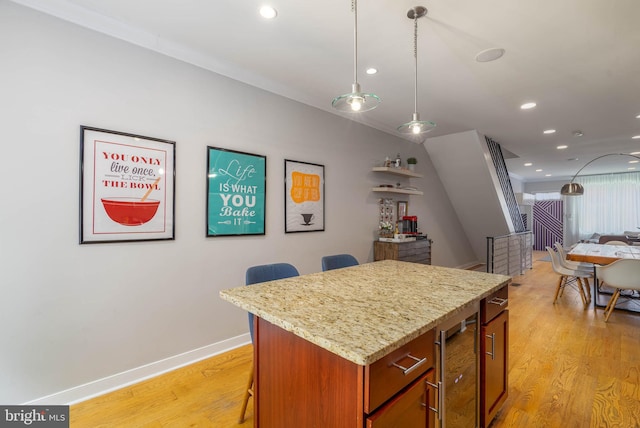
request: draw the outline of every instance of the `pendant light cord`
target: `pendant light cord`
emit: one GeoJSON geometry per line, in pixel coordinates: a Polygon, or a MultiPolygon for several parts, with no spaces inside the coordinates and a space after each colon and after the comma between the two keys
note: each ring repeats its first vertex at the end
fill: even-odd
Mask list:
{"type": "Polygon", "coordinates": [[[418,112],[417,100],[418,94],[418,63],[417,56],[418,58],[417,46],[418,24],[418,15],[416,12],[414,19],[414,48],[415,70],[415,80],[414,85],[415,83],[414,102],[414,113],[418,112]]]}
{"type": "Polygon", "coordinates": [[[357,83],[357,73],[358,55],[357,48],[358,44],[357,35],[358,34],[357,27],[357,0],[352,0],[351,4],[352,10],[354,14],[354,83],[357,83]]]}

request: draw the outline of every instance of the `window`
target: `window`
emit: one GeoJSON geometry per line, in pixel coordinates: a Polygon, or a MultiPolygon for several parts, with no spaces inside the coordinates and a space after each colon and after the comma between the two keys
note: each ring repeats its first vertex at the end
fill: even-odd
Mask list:
{"type": "Polygon", "coordinates": [[[619,234],[625,231],[640,231],[640,177],[640,173],[626,173],[622,174],[612,174],[578,177],[574,181],[583,184],[585,191],[583,196],[565,197],[565,237],[572,242],[577,242],[581,239],[586,239],[594,233],[605,234],[619,234]]]}

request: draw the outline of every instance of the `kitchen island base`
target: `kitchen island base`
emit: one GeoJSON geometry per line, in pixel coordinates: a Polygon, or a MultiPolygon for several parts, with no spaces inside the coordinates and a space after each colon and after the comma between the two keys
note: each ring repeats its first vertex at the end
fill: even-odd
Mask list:
{"type": "Polygon", "coordinates": [[[362,366],[349,361],[264,320],[255,317],[256,345],[254,349],[255,366],[254,407],[255,427],[268,428],[313,427],[356,428],[384,428],[397,426],[401,420],[403,428],[424,428],[435,425],[435,414],[427,409],[435,405],[433,358],[434,332],[430,331],[400,348],[376,364],[362,366]]]}

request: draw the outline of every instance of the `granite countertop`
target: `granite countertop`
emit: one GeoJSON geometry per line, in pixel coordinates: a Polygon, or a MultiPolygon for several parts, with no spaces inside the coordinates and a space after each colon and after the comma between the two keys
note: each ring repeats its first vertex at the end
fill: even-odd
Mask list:
{"type": "Polygon", "coordinates": [[[434,327],[442,321],[494,292],[511,281],[511,277],[480,272],[387,260],[352,267],[229,289],[220,291],[221,298],[313,343],[359,365],[369,365],[434,327]]]}

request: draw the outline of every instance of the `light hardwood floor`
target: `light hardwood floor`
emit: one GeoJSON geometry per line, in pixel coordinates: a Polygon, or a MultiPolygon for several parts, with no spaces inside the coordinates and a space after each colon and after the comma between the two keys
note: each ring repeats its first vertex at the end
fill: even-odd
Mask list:
{"type": "MultiPolygon", "coordinates": [[[[556,304],[552,304],[557,278],[548,262],[534,261],[534,268],[524,275],[516,277],[509,291],[510,326],[509,397],[491,427],[563,427],[618,427],[623,428],[640,427],[640,316],[615,310],[608,323],[604,324],[603,309],[584,309],[577,292],[569,287],[556,304]]],[[[251,400],[247,411],[247,419],[242,426],[237,423],[241,400],[251,363],[251,346],[248,345],[175,371],[73,406],[70,413],[71,427],[217,427],[253,426],[253,409],[251,400]]],[[[535,258],[543,257],[544,253],[536,253],[535,258]]]]}

